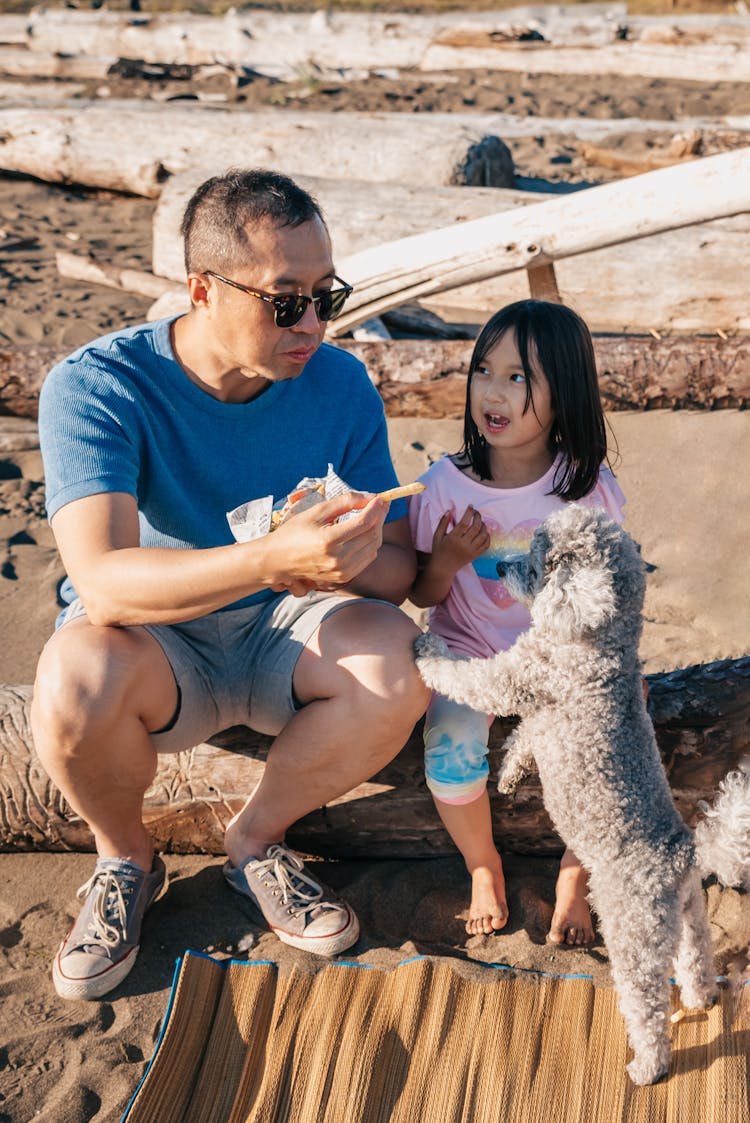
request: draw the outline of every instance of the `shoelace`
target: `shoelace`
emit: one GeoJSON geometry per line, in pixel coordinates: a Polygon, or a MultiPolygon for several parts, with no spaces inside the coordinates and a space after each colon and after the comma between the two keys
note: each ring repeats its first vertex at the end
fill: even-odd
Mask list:
{"type": "Polygon", "coordinates": [[[89,932],[93,938],[99,940],[110,947],[116,946],[120,941],[127,925],[127,909],[125,896],[132,892],[134,879],[126,873],[120,873],[118,878],[110,871],[98,870],[77,892],[77,898],[83,901],[92,893],[96,891],[97,895],[93,902],[89,932]],[[124,890],[119,879],[125,881],[124,890]],[[110,918],[116,922],[110,924],[110,918]]]}
{"type": "Polygon", "coordinates": [[[323,894],[323,888],[305,873],[303,862],[294,854],[278,844],[274,844],[267,850],[267,858],[259,862],[255,867],[256,875],[268,875],[274,878],[282,893],[282,903],[286,905],[291,901],[290,912],[296,916],[309,912],[318,904],[323,894]]]}

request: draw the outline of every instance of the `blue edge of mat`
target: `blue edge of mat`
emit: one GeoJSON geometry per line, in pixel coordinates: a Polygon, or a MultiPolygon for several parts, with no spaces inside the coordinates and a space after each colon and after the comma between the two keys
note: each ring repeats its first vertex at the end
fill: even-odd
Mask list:
{"type": "MultiPolygon", "coordinates": [[[[155,1047],[150,1061],[119,1123],[125,1123],[140,1089],[156,1060],[169,1022],[175,998],[177,983],[184,958],[188,956],[206,959],[225,970],[233,963],[244,967],[261,966],[277,966],[274,960],[241,960],[235,959],[219,960],[206,953],[189,950],[176,960],[172,983],[166,1011],[155,1047]]],[[[472,959],[471,964],[491,970],[497,970],[560,980],[593,979],[591,975],[583,973],[571,974],[559,974],[531,968],[523,968],[503,963],[483,963],[472,959]]],[[[331,960],[328,966],[378,970],[385,969],[376,965],[355,961],[331,960]]],[[[419,960],[436,958],[424,955],[415,955],[401,961],[394,969],[419,960]]],[[[722,982],[728,981],[726,976],[717,976],[717,981],[722,982]]],[[[741,986],[750,986],[750,980],[746,980],[741,986]]]]}

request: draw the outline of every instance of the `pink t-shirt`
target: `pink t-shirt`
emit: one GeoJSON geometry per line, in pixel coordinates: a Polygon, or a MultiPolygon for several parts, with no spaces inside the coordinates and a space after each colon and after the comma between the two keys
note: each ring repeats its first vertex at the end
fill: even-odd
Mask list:
{"type": "MultiPolygon", "coordinates": [[[[413,543],[418,551],[431,554],[434,530],[443,514],[449,510],[458,522],[470,504],[480,513],[491,535],[490,550],[459,570],[444,601],[429,610],[429,629],[443,638],[451,649],[472,656],[487,657],[510,647],[531,623],[527,608],[512,599],[496,570],[497,562],[527,553],[534,530],[552,512],[564,506],[564,500],[548,493],[552,487],[557,461],[542,478],[527,486],[511,489],[496,488],[474,480],[465,474],[446,456],[432,465],[420,478],[427,489],[409,499],[409,518],[413,543]]],[[[622,522],[625,498],[610,469],[602,467],[597,485],[579,504],[602,509],[618,522],[622,522]]]]}

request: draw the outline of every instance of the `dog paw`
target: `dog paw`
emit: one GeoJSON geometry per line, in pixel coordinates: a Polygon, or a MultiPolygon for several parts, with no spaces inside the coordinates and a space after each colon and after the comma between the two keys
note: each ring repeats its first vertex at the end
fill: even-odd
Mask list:
{"type": "Polygon", "coordinates": [[[449,657],[449,651],[443,639],[440,637],[428,631],[417,637],[414,642],[414,651],[418,660],[430,657],[449,657]]]}
{"type": "Polygon", "coordinates": [[[633,1083],[639,1086],[655,1084],[667,1076],[669,1068],[669,1057],[664,1058],[658,1055],[649,1054],[637,1056],[627,1065],[627,1071],[633,1083]]]}
{"type": "Polygon", "coordinates": [[[707,1010],[713,1008],[719,1000],[719,990],[713,978],[704,987],[694,982],[683,983],[680,988],[681,1005],[687,1009],[696,1009],[707,1010]]]}
{"type": "Polygon", "coordinates": [[[519,775],[508,773],[510,774],[504,775],[501,770],[497,780],[497,790],[500,794],[511,795],[517,791],[521,778],[519,775]]]}
{"type": "Polygon", "coordinates": [[[452,661],[449,650],[442,638],[428,632],[419,636],[414,642],[414,649],[417,667],[422,678],[426,685],[434,690],[441,690],[439,682],[445,661],[452,661]]]}

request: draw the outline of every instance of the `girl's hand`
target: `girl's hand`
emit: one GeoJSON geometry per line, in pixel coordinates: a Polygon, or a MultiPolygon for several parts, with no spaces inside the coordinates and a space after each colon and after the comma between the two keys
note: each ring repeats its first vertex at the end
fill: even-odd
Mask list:
{"type": "Polygon", "coordinates": [[[460,520],[449,530],[453,517],[449,511],[444,514],[437,525],[433,538],[432,558],[442,568],[451,569],[455,572],[484,553],[490,547],[490,535],[478,511],[469,506],[460,520]]]}

